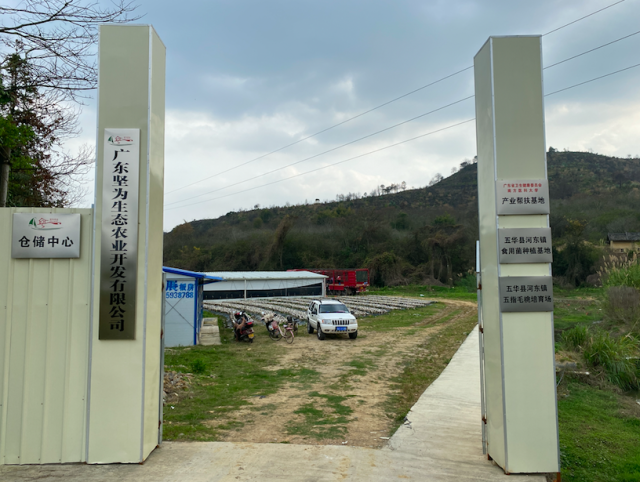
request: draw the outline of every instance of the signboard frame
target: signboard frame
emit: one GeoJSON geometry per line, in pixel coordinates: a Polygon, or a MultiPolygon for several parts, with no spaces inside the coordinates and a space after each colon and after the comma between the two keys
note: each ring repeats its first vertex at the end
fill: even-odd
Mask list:
{"type": "Polygon", "coordinates": [[[548,180],[544,179],[512,180],[510,179],[496,180],[496,206],[498,215],[515,215],[546,214],[550,214],[548,180]]]}
{"type": "Polygon", "coordinates": [[[135,336],[138,249],[139,166],[140,162],[140,129],[126,129],[106,128],[104,132],[104,152],[102,198],[103,206],[103,214],[101,230],[100,297],[99,340],[134,340],[135,336]]]}
{"type": "Polygon", "coordinates": [[[12,236],[11,257],[15,259],[25,259],[80,258],[81,230],[81,215],[76,213],[13,213],[12,226],[12,236]]]}
{"type": "Polygon", "coordinates": [[[499,263],[504,264],[533,263],[551,263],[553,258],[552,252],[551,233],[551,228],[499,228],[498,233],[499,263]]]}
{"type": "Polygon", "coordinates": [[[553,280],[551,276],[506,276],[499,278],[500,311],[503,313],[516,312],[520,313],[525,312],[553,312],[553,280]]]}

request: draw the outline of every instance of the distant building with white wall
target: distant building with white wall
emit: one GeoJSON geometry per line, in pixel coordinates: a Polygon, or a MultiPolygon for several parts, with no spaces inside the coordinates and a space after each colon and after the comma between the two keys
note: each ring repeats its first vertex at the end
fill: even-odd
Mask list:
{"type": "Polygon", "coordinates": [[[256,271],[254,272],[208,272],[204,275],[213,278],[221,278],[223,281],[205,285],[203,289],[203,300],[209,300],[298,296],[314,296],[321,297],[326,295],[326,276],[306,271],[256,271]]]}

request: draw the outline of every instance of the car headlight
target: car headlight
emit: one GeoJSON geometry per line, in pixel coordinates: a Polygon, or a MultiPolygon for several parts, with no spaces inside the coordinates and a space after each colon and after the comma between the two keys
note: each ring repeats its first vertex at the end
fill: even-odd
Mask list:
{"type": "Polygon", "coordinates": [[[322,325],[323,324],[327,324],[330,325],[332,324],[332,320],[328,319],[323,319],[325,320],[321,320],[322,325]]]}

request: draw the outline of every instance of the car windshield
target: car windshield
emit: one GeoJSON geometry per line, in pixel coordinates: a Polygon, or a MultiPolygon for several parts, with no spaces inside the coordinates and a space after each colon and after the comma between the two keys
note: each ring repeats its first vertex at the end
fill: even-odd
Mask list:
{"type": "Polygon", "coordinates": [[[330,304],[324,304],[320,305],[319,310],[320,313],[347,313],[349,312],[347,308],[344,304],[338,303],[334,303],[330,304]]]}

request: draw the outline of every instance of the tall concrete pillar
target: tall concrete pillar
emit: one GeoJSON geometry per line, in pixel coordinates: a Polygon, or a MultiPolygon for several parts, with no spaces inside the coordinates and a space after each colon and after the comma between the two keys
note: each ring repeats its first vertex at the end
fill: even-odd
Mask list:
{"type": "Polygon", "coordinates": [[[545,146],[541,46],[541,36],[490,37],[474,58],[475,74],[482,307],[487,451],[489,456],[508,473],[560,472],[554,357],[553,302],[551,275],[551,238],[548,219],[549,207],[545,146]]]}
{"type": "Polygon", "coordinates": [[[87,414],[87,463],[142,462],[157,445],[160,419],[160,394],[161,352],[163,202],[165,85],[165,47],[151,26],[104,25],[100,27],[96,186],[92,322],[91,327],[89,396],[87,414]]]}

